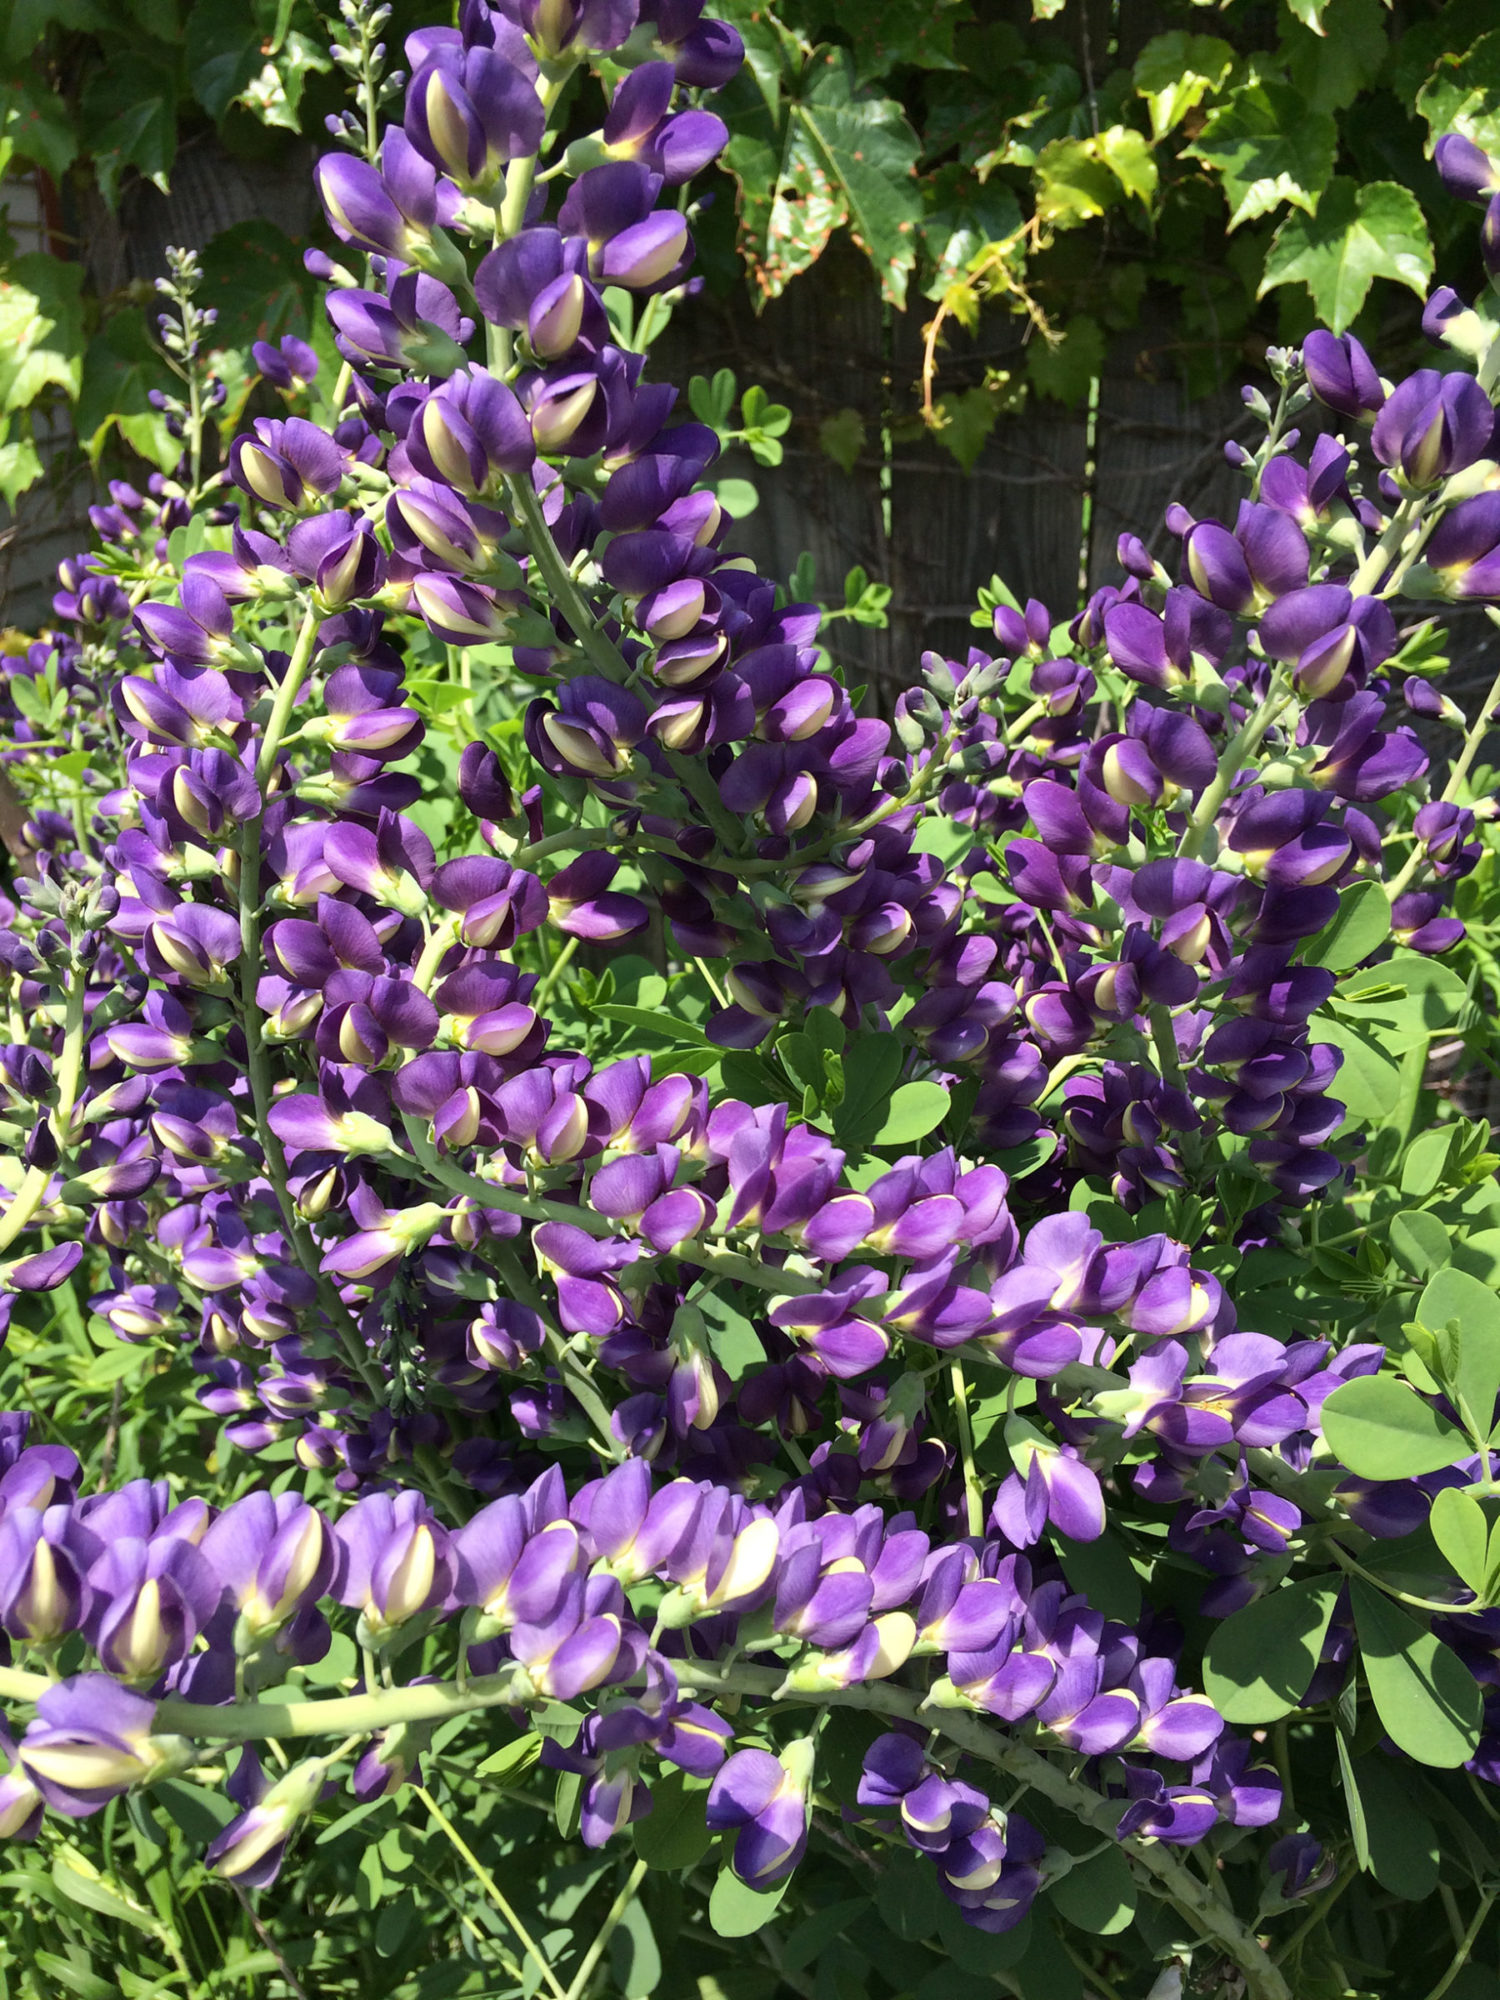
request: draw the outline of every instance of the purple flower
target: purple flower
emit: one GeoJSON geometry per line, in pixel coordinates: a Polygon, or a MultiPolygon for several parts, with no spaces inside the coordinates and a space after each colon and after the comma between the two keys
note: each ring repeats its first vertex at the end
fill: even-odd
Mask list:
{"type": "Polygon", "coordinates": [[[786,1747],[777,1757],[764,1750],[748,1749],[734,1753],[719,1770],[707,1795],[706,1814],[710,1831],[736,1831],[732,1857],[734,1872],[749,1886],[763,1891],[791,1874],[806,1849],[814,1758],[812,1742],[798,1741],[786,1747]]]}
{"type": "Polygon", "coordinates": [[[114,1796],[184,1764],[192,1753],[183,1739],[152,1735],[155,1704],[104,1674],[87,1673],[58,1682],[38,1699],[36,1715],[19,1748],[21,1766],[49,1807],[69,1817],[84,1818],[101,1809],[114,1796]]]}

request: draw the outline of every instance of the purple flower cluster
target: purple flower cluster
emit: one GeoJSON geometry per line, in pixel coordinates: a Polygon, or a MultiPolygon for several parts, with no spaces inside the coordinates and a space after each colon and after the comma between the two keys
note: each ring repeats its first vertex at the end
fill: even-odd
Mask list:
{"type": "MultiPolygon", "coordinates": [[[[1321,1404],[1384,1352],[1244,1328],[1222,1277],[1347,1172],[1339,1050],[1318,1034],[1337,977],[1308,948],[1360,896],[1389,894],[1396,943],[1439,953],[1463,936],[1449,898],[1480,857],[1473,808],[1430,795],[1414,718],[1452,719],[1391,609],[1398,597],[1500,597],[1491,399],[1462,368],[1385,383],[1356,339],[1319,334],[1275,362],[1281,393],[1233,527],[1170,509],[1171,563],[1122,537],[1123,575],[1065,625],[1037,602],[993,610],[996,652],[926,660],[889,722],[860,714],[819,641],[819,615],[754,572],[706,481],[720,445],[644,372],[648,331],[693,282],[689,182],[729,137],[703,99],[737,70],[739,38],[691,0],[464,0],[456,25],[410,36],[404,106],[373,157],[323,160],[318,191],[359,273],[314,254],[344,370],[331,428],[301,414],[317,357],[298,339],[254,350],[267,397],[202,511],[175,479],[95,511],[106,553],[64,565],[59,636],[4,664],[28,863],[0,916],[12,1040],[0,1048],[0,1314],[80,1273],[91,1308],[122,1339],[175,1349],[230,1446],[286,1449],[349,1504],[254,1491],[219,1512],[156,1481],[80,1497],[74,1457],[0,1425],[0,1627],[33,1665],[82,1660],[0,1744],[0,1830],[30,1836],[44,1805],[79,1816],[190,1757],[155,1711],[221,1707],[326,1657],[336,1623],[385,1664],[422,1635],[508,1707],[591,1699],[579,1735],[544,1755],[580,1778],[583,1840],[598,1846],[648,1810],[657,1764],[687,1773],[751,1887],[772,1888],[797,1865],[813,1823],[815,1737],[740,1743],[742,1720],[876,1684],[1065,1761],[1126,1838],[1181,1844],[1279,1817],[1282,1787],[1197,1692],[1170,1619],[1110,1619],[1073,1585],[1072,1555],[1129,1495],[1222,1618],[1275,1585],[1329,1504],[1365,1524],[1425,1512],[1427,1490],[1329,1489],[1321,1404]],[[424,809],[435,707],[417,658],[484,666],[502,646],[522,697],[508,730],[461,750],[451,828],[424,809]],[[649,1009],[589,1007],[622,944],[704,1005],[693,1075],[594,1030],[649,1009]],[[603,53],[605,121],[537,176],[560,83],[603,53]],[[193,552],[173,571],[168,536],[192,522],[193,552]]],[[[1041,1835],[903,1726],[870,1749],[859,1805],[895,1814],[969,1923],[1003,1931],[1023,1916],[1045,1875],[1041,1835]]],[[[337,1756],[269,1776],[247,1751],[211,1863],[247,1885],[269,1881],[337,1756]]],[[[371,1800],[420,1773],[421,1727],[371,1722],[352,1785],[371,1800]]],[[[1327,1698],[1354,1646],[1342,1604],[1306,1700],[1327,1698]]],[[[1495,176],[1447,141],[1441,170],[1488,197],[1495,176]]],[[[1428,317],[1434,339],[1463,338],[1457,301],[1428,317]]]]}
{"type": "MultiPolygon", "coordinates": [[[[752,1887],[769,1887],[792,1869],[806,1844],[813,1746],[730,1751],[735,1726],[681,1686],[712,1683],[704,1661],[774,1654],[792,1691],[818,1694],[893,1676],[913,1660],[935,1660],[927,1705],[1034,1724],[1134,1799],[1176,1801],[1171,1831],[1131,1810],[1159,1838],[1187,1840],[1245,1809],[1218,1744],[1224,1723],[1207,1699],[1178,1688],[1174,1660],[996,1541],[935,1545],[910,1513],[886,1516],[874,1505],[814,1517],[798,1488],[773,1509],[706,1481],[656,1480],[634,1459],[569,1495],[559,1467],[448,1530],[416,1489],[372,1490],[332,1521],[296,1494],[253,1492],[217,1513],[196,1498],[174,1505],[162,1480],[79,1496],[76,1458],[64,1448],[26,1444],[27,1420],[7,1416],[0,1431],[0,1623],[20,1657],[47,1661],[76,1634],[93,1661],[45,1690],[13,1753],[3,1803],[12,1833],[30,1837],[41,1805],[82,1818],[128,1788],[181,1769],[188,1746],[153,1731],[155,1702],[169,1696],[211,1706],[272,1684],[326,1656],[336,1620],[368,1651],[385,1654],[442,1620],[472,1675],[511,1672],[504,1696],[515,1705],[597,1698],[574,1746],[547,1745],[545,1762],[582,1774],[582,1838],[597,1846],[652,1807],[643,1758],[710,1779],[709,1826],[737,1829],[734,1867],[752,1887]],[[1192,1833],[1166,1762],[1194,1765],[1192,1833]],[[653,1631],[632,1608],[644,1585],[655,1600],[653,1631]]],[[[972,1787],[920,1781],[921,1749],[898,1735],[871,1756],[888,1789],[910,1763],[902,1812],[915,1843],[938,1857],[950,1895],[981,1928],[1014,1922],[1036,1887],[1030,1847],[1018,1825],[1007,1846],[989,1805],[972,1787]]],[[[274,1864],[289,1831],[320,1795],[316,1784],[271,1797],[252,1765],[237,1836],[217,1844],[228,1874],[274,1864]]],[[[381,1744],[355,1768],[355,1795],[374,1798],[419,1774],[419,1747],[381,1744]]]]}

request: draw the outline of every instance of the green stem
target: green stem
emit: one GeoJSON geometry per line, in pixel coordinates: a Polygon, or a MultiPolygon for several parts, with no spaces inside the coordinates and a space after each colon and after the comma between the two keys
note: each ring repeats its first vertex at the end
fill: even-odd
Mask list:
{"type": "Polygon", "coordinates": [[[542,504],[528,476],[513,476],[506,479],[506,489],[512,514],[522,523],[530,551],[555,604],[574,631],[575,636],[595,668],[609,681],[622,684],[630,675],[624,659],[599,626],[558,547],[545,518],[542,504]]]}
{"type": "Polygon", "coordinates": [[[606,1916],[601,1927],[568,1987],[564,2000],[581,2000],[612,1935],[623,1918],[643,1879],[649,1864],[639,1859],[635,1864],[606,1916]]]}
{"type": "MultiPolygon", "coordinates": [[[[314,1699],[295,1703],[256,1703],[207,1706],[168,1698],[157,1705],[155,1726],[164,1731],[225,1741],[373,1734],[401,1722],[436,1721],[482,1708],[520,1705],[532,1694],[524,1670],[513,1667],[466,1682],[407,1686],[359,1696],[314,1699]]],[[[1036,1750],[982,1716],[926,1707],[921,1692],[879,1681],[811,1696],[791,1691],[780,1697],[898,1717],[943,1735],[971,1755],[1008,1774],[1088,1826],[1110,1832],[1116,1804],[1076,1782],[1036,1750]]],[[[1244,1973],[1249,2000],[1292,2000],[1287,1987],[1252,1933],[1173,1855],[1152,1842],[1131,1838],[1118,1843],[1134,1869],[1152,1880],[1203,1937],[1228,1955],[1244,1973]]],[[[783,1687],[784,1671],[741,1664],[723,1667],[688,1659],[673,1662],[680,1686],[692,1692],[774,1698],[783,1687]]],[[[0,1697],[33,1702],[53,1684],[46,1676],[0,1667],[0,1697]]]]}
{"type": "Polygon", "coordinates": [[[1426,2000],[1442,2000],[1442,1996],[1447,1993],[1467,1963],[1480,1931],[1496,1899],[1496,1891],[1484,1891],[1481,1895],[1475,1914],[1457,1946],[1453,1958],[1446,1971],[1429,1993],[1426,2000]]]}
{"type": "Polygon", "coordinates": [[[550,1964],[497,1884],[492,1874],[477,1857],[425,1787],[416,1784],[412,1789],[435,1823],[458,1852],[540,1972],[557,2000],[569,2000],[550,1964]]]}
{"type": "Polygon", "coordinates": [[[973,1431],[968,1403],[968,1392],[961,1360],[955,1358],[951,1363],[950,1372],[954,1404],[961,1449],[966,1508],[967,1531],[970,1536],[978,1537],[983,1535],[983,1502],[981,1486],[975,1464],[973,1431]]]}
{"type": "Polygon", "coordinates": [[[1389,563],[1391,557],[1398,549],[1423,503],[1414,497],[1401,502],[1375,546],[1363,560],[1348,586],[1354,597],[1369,594],[1375,587],[1389,563]]]}
{"type": "MultiPolygon", "coordinates": [[[[260,914],[261,831],[265,808],[241,828],[238,896],[241,945],[239,964],[239,1008],[246,1045],[246,1069],[267,1171],[289,1241],[300,1264],[318,1287],[320,1300],[333,1326],[346,1359],[378,1407],[383,1400],[383,1384],[354,1322],[322,1270],[312,1238],[290,1195],[285,1151],[268,1121],[273,1097],[271,1063],[256,991],[263,959],[260,914]]],[[[256,765],[256,781],[263,799],[297,698],[315,653],[319,616],[311,605],[307,606],[288,667],[275,698],[256,765]]]]}
{"type": "Polygon", "coordinates": [[[1278,666],[1273,673],[1265,698],[1250,715],[1220,755],[1217,773],[1199,801],[1183,837],[1180,854],[1197,856],[1207,833],[1229,793],[1239,771],[1254,753],[1290,697],[1284,669],[1278,666]]]}
{"type": "MultiPolygon", "coordinates": [[[[51,1115],[50,1126],[60,1148],[68,1148],[71,1121],[79,1086],[84,1040],[86,980],[82,967],[74,966],[66,1003],[63,1045],[55,1073],[57,1101],[51,1115]]],[[[31,1167],[0,1219],[0,1252],[4,1251],[27,1226],[42,1206],[56,1168],[31,1167]]]]}
{"type": "Polygon", "coordinates": [[[307,605],[286,672],[277,689],[255,766],[255,781],[263,796],[273,771],[291,715],[315,653],[320,616],[312,604],[307,605]]]}
{"type": "Polygon", "coordinates": [[[539,1013],[549,1001],[562,975],[578,951],[581,940],[576,934],[567,940],[531,996],[529,1004],[539,1013]]]}

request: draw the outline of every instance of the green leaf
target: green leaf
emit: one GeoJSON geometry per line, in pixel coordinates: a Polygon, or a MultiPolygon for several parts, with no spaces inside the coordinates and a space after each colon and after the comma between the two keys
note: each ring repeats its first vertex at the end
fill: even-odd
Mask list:
{"type": "MultiPolygon", "coordinates": [[[[1329,183],[1314,216],[1291,215],[1283,222],[1272,241],[1258,295],[1285,284],[1305,283],[1321,320],[1336,333],[1345,331],[1359,313],[1375,277],[1390,278],[1424,297],[1433,267],[1433,254],[1425,220],[1415,196],[1392,181],[1361,184],[1339,176],[1329,183]]],[[[1379,890],[1379,884],[1360,885],[1379,890]]]]}
{"type": "Polygon", "coordinates": [[[542,1747],[542,1737],[535,1732],[517,1737],[489,1755],[474,1769],[475,1779],[492,1778],[498,1787],[514,1784],[538,1763],[542,1747]]]}
{"type": "Polygon", "coordinates": [[[184,36],[184,51],[189,82],[200,106],[217,121],[263,67],[262,33],[252,10],[241,0],[198,0],[187,20],[184,36]]]}
{"type": "Polygon", "coordinates": [[[605,1019],[633,1028],[640,1032],[653,1034],[670,1042],[693,1046],[707,1045],[707,1037],[697,1025],[671,1012],[611,1003],[590,1010],[605,1019]]]}
{"type": "Polygon", "coordinates": [[[821,254],[832,231],[847,222],[876,269],[885,295],[896,306],[904,304],[907,277],[914,264],[922,203],[913,174],[921,147],[899,104],[858,87],[852,54],[844,49],[812,50],[771,23],[741,20],[747,43],[747,68],[723,101],[732,136],[724,158],[740,189],[740,240],[760,301],[773,297],[821,254]]]}
{"type": "Polygon", "coordinates": [[[1292,27],[1283,38],[1282,50],[1291,84],[1302,96],[1309,110],[1315,113],[1337,112],[1351,105],[1379,74],[1388,51],[1381,0],[1331,0],[1324,23],[1316,33],[1304,26],[1292,27]]]}
{"type": "Polygon", "coordinates": [[[1359,1759],[1356,1767],[1360,1793],[1366,1804],[1370,1868],[1383,1888],[1407,1901],[1423,1901],[1437,1886],[1440,1856],[1438,1838],[1430,1820],[1417,1807],[1411,1794],[1418,1775],[1395,1760],[1377,1755],[1359,1759]]]}
{"type": "Polygon", "coordinates": [[[1399,1086],[1399,1068],[1378,1046],[1367,1031],[1321,1014],[1314,1016],[1313,1041],[1329,1043],[1341,1051],[1344,1059],[1337,1075],[1338,1097],[1346,1106],[1348,1119],[1355,1122],[1380,1121],[1395,1103],[1399,1086]]]}
{"type": "Polygon", "coordinates": [[[1401,1193],[1421,1199],[1431,1193],[1443,1179],[1456,1126],[1439,1126],[1418,1135],[1406,1149],[1401,1159],[1399,1183],[1401,1193]]]}
{"type": "Polygon", "coordinates": [[[934,814],[922,819],[911,841],[911,853],[934,855],[948,869],[967,856],[979,842],[973,827],[953,819],[934,814]]]}
{"type": "Polygon", "coordinates": [[[856,1918],[864,1919],[873,1911],[869,1897],[841,1898],[816,1911],[791,1933],[780,1955],[780,1963],[785,1972],[794,1973],[815,1962],[828,1945],[847,1931],[856,1918]]]}
{"type": "Polygon", "coordinates": [[[1426,1285],[1417,1304],[1415,1318],[1436,1335],[1452,1320],[1458,1323],[1458,1355],[1456,1372],[1449,1375],[1449,1385],[1464,1400],[1475,1421],[1487,1431],[1492,1422],[1496,1397],[1500,1390],[1500,1297],[1477,1278],[1452,1266],[1435,1274],[1426,1285]]]}
{"type": "Polygon", "coordinates": [[[1316,1670],[1339,1591],[1337,1578],[1314,1577],[1277,1588],[1216,1625],[1205,1652],[1203,1688],[1228,1722],[1245,1725],[1275,1721],[1295,1707],[1316,1670]]]}
{"type": "Polygon", "coordinates": [[[864,420],[856,409],[845,406],[821,422],[818,433],[820,449],[847,474],[852,473],[866,442],[864,420]]]}
{"type": "Polygon", "coordinates": [[[1037,219],[1053,229],[1070,229],[1099,216],[1120,197],[1121,181],[1102,157],[1097,138],[1068,138],[1051,139],[1038,153],[1033,170],[1037,219]]]}
{"type": "Polygon", "coordinates": [[[1458,1657],[1406,1612],[1360,1578],[1353,1579],[1351,1591],[1362,1662],[1374,1704],[1387,1733],[1398,1746],[1419,1763],[1441,1768],[1457,1768],[1473,1755],[1482,1729],[1481,1689],[1458,1657]]]}
{"type": "Polygon", "coordinates": [[[1370,880],[1358,882],[1339,893],[1339,908],[1327,926],[1304,946],[1302,956],[1305,963],[1336,972],[1350,970],[1372,954],[1390,935],[1389,899],[1384,884],[1370,880]]]}
{"type": "Polygon", "coordinates": [[[833,1114],[834,1133],[840,1144],[852,1152],[864,1151],[884,1118],[890,1097],[899,1079],[904,1058],[902,1046],[897,1036],[863,1033],[855,1038],[845,1057],[845,1095],[833,1114]]]}
{"type": "Polygon", "coordinates": [[[1407,1270],[1417,1277],[1425,1278],[1449,1263],[1452,1253],[1452,1241],[1447,1230],[1435,1216],[1421,1210],[1404,1210],[1394,1216],[1389,1226],[1390,1243],[1393,1252],[1407,1270]]]}
{"type": "Polygon", "coordinates": [[[1077,1928],[1094,1935],[1109,1936],[1123,1930],[1133,1922],[1136,1906],[1136,1887],[1125,1855],[1117,1848],[1109,1848],[1070,1868],[1051,1888],[1051,1900],[1055,1908],[1077,1928]]]}
{"type": "Polygon", "coordinates": [[[98,1914],[129,1925],[151,1936],[161,1928],[153,1914],[127,1897],[117,1886],[101,1874],[79,1850],[67,1843],[54,1855],[51,1872],[53,1884],[71,1901],[98,1914]]]}
{"type": "Polygon", "coordinates": [[[764,1348],[751,1320],[738,1310],[723,1293],[716,1292],[704,1296],[696,1302],[704,1320],[710,1348],[715,1358],[733,1382],[738,1382],[753,1368],[761,1365],[766,1359],[764,1348]]]}
{"type": "Polygon", "coordinates": [[[1149,211],[1158,186],[1159,172],[1147,138],[1132,127],[1116,125],[1101,132],[1097,142],[1100,156],[1119,182],[1127,197],[1135,197],[1149,211]]]}
{"type": "Polygon", "coordinates": [[[1038,392],[1072,406],[1082,401],[1101,372],[1105,354],[1105,338],[1097,322],[1088,314],[1077,314],[1068,321],[1060,342],[1055,345],[1044,337],[1034,338],[1026,347],[1028,376],[1038,392]]]}
{"type": "Polygon", "coordinates": [[[148,395],[151,388],[171,389],[176,385],[150,338],[143,312],[127,311],[114,315],[89,345],[84,357],[81,392],[75,417],[77,434],[96,463],[113,428],[136,450],[163,470],[170,470],[180,457],[181,445],[167,434],[164,419],[149,406],[148,395]]]}
{"type": "Polygon", "coordinates": [[[17,498],[42,476],[42,462],[32,438],[28,436],[9,438],[9,421],[0,418],[0,438],[5,439],[0,444],[0,495],[9,507],[14,508],[17,498]]]}
{"type": "Polygon", "coordinates": [[[1092,1605],[1107,1617],[1129,1624],[1139,1615],[1142,1598],[1139,1578],[1123,1546],[1108,1530],[1090,1542],[1075,1542],[1054,1528],[1052,1535],[1065,1576],[1073,1588],[1083,1593],[1092,1605]]]}
{"type": "Polygon", "coordinates": [[[934,1082],[922,1080],[902,1084],[892,1094],[886,1115],[875,1135],[873,1143],[882,1146],[897,1146],[909,1144],[926,1136],[936,1129],[946,1115],[950,1104],[950,1094],[947,1088],[934,1082]]]}
{"type": "Polygon", "coordinates": [[[128,168],[134,168],[163,192],[168,192],[170,168],[175,157],[177,129],[177,52],[149,44],[139,44],[94,72],[82,95],[81,127],[94,160],[100,190],[111,209],[117,205],[122,177],[128,168]]]}
{"type": "Polygon", "coordinates": [[[1333,1390],[1322,1406],[1322,1432],[1333,1454],[1357,1477],[1395,1481],[1418,1476],[1450,1466],[1472,1449],[1460,1431],[1392,1375],[1358,1377],[1333,1390]]]}
{"type": "Polygon", "coordinates": [[[821,0],[818,20],[843,31],[850,43],[860,84],[882,77],[901,66],[935,69],[954,69],[953,31],[962,17],[950,0],[821,0]]]}
{"type": "Polygon", "coordinates": [[[1198,158],[1221,175],[1230,209],[1230,229],[1287,203],[1312,214],[1332,174],[1337,145],[1335,122],[1328,113],[1310,113],[1294,90],[1273,82],[1257,81],[1240,86],[1210,114],[1194,146],[1184,149],[1184,157],[1198,158]]]}
{"type": "Polygon", "coordinates": [[[333,63],[320,42],[297,30],[289,33],[277,54],[260,68],[233,101],[244,105],[266,126],[300,133],[300,106],[309,74],[332,71],[333,63]]]}
{"type": "Polygon", "coordinates": [[[1500,148],[1500,29],[1485,34],[1462,54],[1452,50],[1441,53],[1434,62],[1431,76],[1417,93],[1414,107],[1430,126],[1427,150],[1430,155],[1438,139],[1452,130],[1461,133],[1485,149],[1500,148]]]}
{"type": "Polygon", "coordinates": [[[689,1788],[683,1773],[668,1771],[659,1781],[652,1781],[652,1811],[632,1825],[631,1834],[636,1853],[650,1868],[660,1870],[685,1870],[695,1866],[709,1850],[713,1838],[705,1822],[706,1787],[689,1788]]]}
{"type": "Polygon", "coordinates": [[[1324,32],[1321,23],[1322,16],[1329,4],[1329,0],[1285,0],[1289,10],[1299,22],[1314,32],[1320,34],[1324,32]]]}
{"type": "Polygon", "coordinates": [[[49,384],[60,387],[70,399],[76,399],[81,383],[84,340],[80,292],[84,268],[38,251],[10,260],[0,278],[0,412],[10,413],[33,402],[49,384]]]}
{"type": "Polygon", "coordinates": [[[662,1971],[661,1955],[647,1912],[639,1899],[635,1899],[627,1907],[609,1943],[609,1957],[613,1978],[610,1989],[624,2000],[642,2000],[654,1991],[660,1980],[662,1971]]]}
{"type": "Polygon", "coordinates": [[[289,332],[306,338],[313,329],[316,287],[305,270],[300,247],[270,221],[258,218],[235,224],[217,234],[202,251],[203,299],[219,313],[212,338],[217,346],[248,347],[257,340],[273,343],[289,332]]]}
{"type": "Polygon", "coordinates": [[[1488,1575],[1488,1549],[1489,1529],[1483,1508],[1471,1494],[1455,1488],[1445,1488],[1435,1497],[1430,1514],[1430,1528],[1438,1547],[1461,1579],[1482,1599],[1488,1575]]]}
{"type": "Polygon", "coordinates": [[[758,1892],[746,1886],[726,1864],[719,1872],[709,1902],[709,1921],[714,1932],[721,1937],[743,1937],[752,1935],[770,1921],[784,1897],[790,1878],[768,1891],[758,1892]]]}
{"type": "Polygon", "coordinates": [[[1353,1766],[1343,1727],[1336,1726],[1334,1732],[1337,1758],[1345,1799],[1345,1804],[1357,1863],[1362,1871],[1370,1867],[1370,1853],[1367,1818],[1360,1788],[1353,1766]]]}
{"type": "MultiPolygon", "coordinates": [[[[965,172],[961,178],[944,168],[930,178],[938,199],[925,216],[921,230],[924,251],[933,266],[933,276],[924,289],[926,297],[940,300],[949,287],[962,281],[971,263],[991,250],[992,246],[1010,243],[1022,231],[1023,219],[1015,192],[997,178],[981,183],[965,172]]],[[[1015,244],[1016,255],[1023,255],[1023,245],[1015,244]]]]}
{"type": "Polygon", "coordinates": [[[208,1844],[235,1817],[235,1806],[223,1793],[176,1778],[159,1782],[152,1787],[150,1796],[154,1802],[159,1803],[189,1840],[200,1846],[208,1844]]]}
{"type": "Polygon", "coordinates": [[[38,79],[12,81],[0,95],[0,155],[7,145],[16,153],[41,165],[55,180],[61,178],[78,153],[77,135],[64,100],[38,79]]]}
{"type": "Polygon", "coordinates": [[[73,32],[96,33],[110,25],[110,11],[98,0],[11,0],[0,17],[4,54],[9,62],[22,64],[51,25],[73,32]]]}
{"type": "Polygon", "coordinates": [[[815,61],[811,86],[793,109],[793,118],[805,135],[809,155],[841,190],[853,237],[873,263],[885,297],[898,308],[904,306],[907,276],[915,261],[915,228],[921,218],[921,200],[913,178],[921,146],[897,102],[855,91],[853,61],[846,50],[829,51],[820,67],[815,61]]]}
{"type": "Polygon", "coordinates": [[[1151,38],[1136,60],[1131,78],[1137,93],[1146,99],[1154,139],[1160,140],[1205,98],[1220,89],[1235,61],[1234,49],[1221,38],[1175,30],[1151,38]]]}

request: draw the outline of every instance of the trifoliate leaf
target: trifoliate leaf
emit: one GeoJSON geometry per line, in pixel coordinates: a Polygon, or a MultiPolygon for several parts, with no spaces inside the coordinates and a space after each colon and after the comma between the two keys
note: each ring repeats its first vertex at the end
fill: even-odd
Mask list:
{"type": "Polygon", "coordinates": [[[1378,182],[1361,186],[1343,177],[1331,180],[1314,215],[1293,214],[1283,222],[1271,244],[1259,293],[1296,281],[1306,284],[1321,320],[1335,333],[1342,333],[1359,313],[1375,277],[1388,277],[1424,297],[1433,270],[1433,253],[1424,217],[1415,197],[1394,182],[1378,182]]]}

